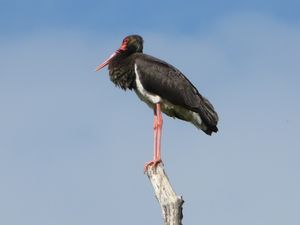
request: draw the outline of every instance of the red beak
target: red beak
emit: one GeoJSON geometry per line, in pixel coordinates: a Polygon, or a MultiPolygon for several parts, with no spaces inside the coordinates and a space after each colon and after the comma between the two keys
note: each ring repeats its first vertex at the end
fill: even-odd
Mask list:
{"type": "Polygon", "coordinates": [[[112,59],[118,54],[123,51],[126,51],[127,46],[126,45],[124,42],[121,47],[116,51],[107,59],[101,64],[97,66],[95,70],[96,72],[100,70],[109,64],[112,59]]]}
{"type": "Polygon", "coordinates": [[[113,58],[118,54],[117,51],[115,52],[106,60],[101,64],[97,66],[95,70],[96,72],[100,70],[104,67],[109,64],[112,58],[113,58]]]}

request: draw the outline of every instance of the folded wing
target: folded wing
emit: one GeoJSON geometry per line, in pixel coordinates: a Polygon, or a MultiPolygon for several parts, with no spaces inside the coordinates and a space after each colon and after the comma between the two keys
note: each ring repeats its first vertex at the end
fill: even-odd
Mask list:
{"type": "Polygon", "coordinates": [[[151,93],[158,95],[163,98],[175,105],[181,106],[186,108],[199,114],[202,120],[211,131],[217,132],[218,115],[215,111],[213,106],[206,98],[202,96],[191,82],[177,69],[171,65],[163,61],[148,55],[143,55],[143,59],[135,58],[138,65],[137,69],[139,74],[140,80],[145,90],[151,93]]]}

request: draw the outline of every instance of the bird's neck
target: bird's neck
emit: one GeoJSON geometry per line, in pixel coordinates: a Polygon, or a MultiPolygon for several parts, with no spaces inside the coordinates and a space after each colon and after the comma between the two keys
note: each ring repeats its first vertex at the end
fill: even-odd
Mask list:
{"type": "Polygon", "coordinates": [[[109,73],[111,81],[117,86],[125,90],[127,89],[127,88],[131,90],[135,87],[135,83],[134,62],[134,54],[129,55],[121,54],[122,55],[118,55],[114,60],[113,59],[109,66],[109,73]]]}

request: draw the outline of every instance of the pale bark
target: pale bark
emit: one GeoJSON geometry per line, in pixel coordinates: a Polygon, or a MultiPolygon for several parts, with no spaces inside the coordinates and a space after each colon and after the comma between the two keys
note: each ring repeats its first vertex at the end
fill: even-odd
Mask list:
{"type": "Polygon", "coordinates": [[[154,189],[155,195],[160,205],[164,222],[164,225],[182,225],[182,217],[183,219],[182,206],[184,202],[181,196],[177,196],[173,190],[164,169],[161,163],[156,166],[158,167],[149,166],[146,173],[154,189]]]}

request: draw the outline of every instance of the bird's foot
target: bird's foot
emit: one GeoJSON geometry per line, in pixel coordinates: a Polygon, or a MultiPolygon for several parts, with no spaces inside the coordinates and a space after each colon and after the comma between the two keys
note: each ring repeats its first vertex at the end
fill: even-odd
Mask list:
{"type": "Polygon", "coordinates": [[[147,171],[150,166],[158,167],[156,166],[160,163],[164,164],[163,163],[162,161],[159,157],[158,159],[154,159],[150,161],[144,165],[144,173],[147,171]]]}

